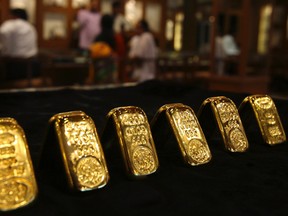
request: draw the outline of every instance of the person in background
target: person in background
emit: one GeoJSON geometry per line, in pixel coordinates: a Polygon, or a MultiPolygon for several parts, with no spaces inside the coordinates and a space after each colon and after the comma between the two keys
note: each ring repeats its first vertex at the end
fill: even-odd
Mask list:
{"type": "Polygon", "coordinates": [[[106,14],[102,16],[100,24],[101,26],[101,33],[97,36],[95,38],[93,42],[104,42],[108,45],[109,45],[112,50],[116,51],[116,47],[115,34],[113,28],[113,18],[111,15],[107,14],[106,14]]]}
{"type": "Polygon", "coordinates": [[[232,33],[223,35],[224,34],[220,31],[219,35],[215,38],[215,49],[216,69],[218,75],[223,75],[228,74],[230,75],[235,74],[237,66],[235,58],[237,58],[238,57],[240,53],[240,49],[238,47],[236,42],[232,33]]]}
{"type": "Polygon", "coordinates": [[[114,21],[113,27],[115,35],[115,39],[117,44],[117,49],[116,51],[118,55],[118,78],[120,82],[124,82],[126,81],[125,62],[127,58],[127,41],[128,41],[127,37],[127,33],[131,28],[131,26],[122,13],[122,6],[121,1],[114,1],[112,4],[112,14],[114,21]]]}
{"type": "Polygon", "coordinates": [[[232,34],[227,34],[225,35],[224,35],[222,39],[222,43],[223,49],[226,55],[229,56],[238,56],[240,53],[240,49],[238,47],[234,37],[232,34]]]}
{"type": "Polygon", "coordinates": [[[121,6],[122,6],[120,1],[114,1],[112,4],[112,14],[114,18],[114,25],[113,27],[116,34],[125,32],[130,30],[131,28],[131,26],[127,20],[126,20],[124,16],[121,12],[121,6]]]}
{"type": "Polygon", "coordinates": [[[223,34],[221,30],[218,35],[215,38],[215,64],[216,68],[215,68],[218,75],[224,75],[225,69],[225,58],[226,56],[225,51],[223,47],[223,34]]]}
{"type": "Polygon", "coordinates": [[[22,9],[15,8],[10,10],[11,18],[3,23],[0,28],[0,34],[1,50],[2,56],[11,57],[27,58],[31,57],[36,56],[38,52],[37,39],[37,33],[35,27],[27,21],[28,17],[26,10],[22,9]]]}
{"type": "Polygon", "coordinates": [[[89,9],[80,9],[77,14],[77,20],[79,27],[79,47],[84,53],[88,51],[90,46],[93,42],[96,36],[100,34],[101,30],[100,22],[101,20],[101,15],[99,11],[99,0],[91,0],[89,9]]]}
{"type": "Polygon", "coordinates": [[[150,30],[149,26],[146,20],[140,20],[136,26],[136,35],[131,38],[130,45],[129,57],[131,58],[134,63],[134,70],[132,76],[134,80],[141,82],[152,79],[156,78],[156,65],[155,61],[157,56],[157,49],[154,37],[150,30]]]}
{"type": "Polygon", "coordinates": [[[2,64],[5,69],[5,76],[6,80],[14,80],[27,78],[27,76],[39,76],[39,63],[37,59],[38,50],[37,39],[37,33],[35,27],[27,21],[28,17],[26,10],[18,8],[15,8],[10,11],[11,18],[3,23],[0,28],[0,40],[2,60],[2,64]]]}
{"type": "Polygon", "coordinates": [[[238,46],[235,39],[235,32],[234,28],[231,27],[231,28],[228,33],[223,36],[222,39],[222,47],[224,52],[225,60],[225,73],[229,75],[233,75],[237,73],[237,68],[238,62],[237,58],[239,57],[241,51],[238,46]]]}
{"type": "Polygon", "coordinates": [[[110,83],[115,82],[116,78],[117,64],[117,42],[115,38],[115,34],[113,28],[113,22],[114,20],[112,16],[108,14],[104,14],[101,19],[101,33],[97,36],[96,36],[94,41],[90,47],[90,56],[92,59],[92,68],[90,72],[90,82],[103,83],[110,83]]]}

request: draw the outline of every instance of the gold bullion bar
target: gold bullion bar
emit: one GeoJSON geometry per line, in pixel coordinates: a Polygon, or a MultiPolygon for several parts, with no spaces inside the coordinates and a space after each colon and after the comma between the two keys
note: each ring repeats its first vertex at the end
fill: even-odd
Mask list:
{"type": "Polygon", "coordinates": [[[70,112],[60,113],[55,115],[49,120],[50,124],[54,124],[57,137],[65,170],[70,188],[80,191],[87,191],[103,187],[106,185],[109,179],[109,174],[105,159],[96,128],[92,119],[82,111],[72,111],[70,112]]]}
{"type": "MultiPolygon", "coordinates": [[[[226,149],[232,152],[245,152],[248,148],[248,142],[243,125],[241,120],[236,106],[232,100],[224,96],[219,96],[217,97],[211,97],[206,99],[202,104],[199,110],[198,119],[202,119],[206,121],[211,121],[211,119],[205,119],[205,114],[203,111],[206,106],[210,105],[213,114],[216,119],[217,124],[223,139],[226,149]]],[[[204,127],[202,126],[204,131],[205,131],[204,127]]],[[[201,125],[201,120],[200,123],[201,125]]]]}
{"type": "Polygon", "coordinates": [[[36,198],[38,191],[32,163],[25,135],[23,130],[18,124],[16,120],[12,118],[1,118],[0,121],[0,211],[6,211],[16,209],[27,205],[33,201],[36,198]]]}
{"type": "Polygon", "coordinates": [[[273,145],[285,142],[286,140],[286,135],[281,122],[277,109],[271,97],[267,95],[250,95],[252,96],[247,96],[240,105],[239,108],[239,112],[247,112],[244,109],[249,103],[254,113],[259,127],[263,138],[266,143],[270,145],[273,145]]]}
{"type": "Polygon", "coordinates": [[[131,106],[125,107],[120,107],[112,109],[107,115],[107,118],[113,120],[116,130],[117,135],[121,150],[122,155],[127,172],[129,175],[137,177],[145,176],[154,173],[158,168],[159,164],[157,155],[149,124],[146,115],[142,109],[137,107],[131,106]]]}
{"type": "Polygon", "coordinates": [[[169,124],[170,125],[175,136],[183,158],[186,163],[193,166],[208,163],[212,157],[204,134],[196,116],[194,112],[191,107],[178,103],[174,104],[167,104],[160,107],[153,119],[151,124],[151,128],[158,119],[161,114],[164,113],[169,124]]]}

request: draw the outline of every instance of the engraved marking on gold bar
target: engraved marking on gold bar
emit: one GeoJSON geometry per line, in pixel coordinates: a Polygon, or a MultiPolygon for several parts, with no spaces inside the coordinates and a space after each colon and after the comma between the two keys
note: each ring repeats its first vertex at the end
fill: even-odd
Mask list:
{"type": "Polygon", "coordinates": [[[79,111],[74,111],[72,112],[60,113],[54,116],[50,119],[50,123],[55,123],[55,127],[60,147],[66,173],[71,188],[81,191],[86,191],[104,187],[107,183],[109,179],[109,175],[105,159],[96,128],[92,119],[83,112],[79,111]]]}
{"type": "Polygon", "coordinates": [[[36,197],[38,191],[32,163],[25,135],[23,130],[18,124],[16,120],[12,118],[1,118],[0,121],[0,211],[6,211],[16,209],[27,205],[33,201],[36,197]]]}
{"type": "Polygon", "coordinates": [[[252,108],[256,118],[258,124],[261,131],[262,136],[264,140],[267,144],[272,145],[282,143],[286,141],[286,135],[281,122],[277,109],[271,97],[267,95],[253,95],[245,98],[241,104],[239,108],[239,112],[243,111],[244,106],[248,103],[250,104],[252,108]]]}
{"type": "Polygon", "coordinates": [[[127,107],[122,107],[116,108],[112,110],[107,114],[108,118],[112,117],[115,124],[117,134],[122,154],[127,170],[128,174],[135,176],[143,176],[148,175],[154,173],[157,169],[159,165],[155,147],[150,128],[146,115],[143,110],[137,107],[129,106],[127,107]]]}
{"type": "Polygon", "coordinates": [[[202,104],[199,111],[198,117],[202,115],[202,111],[206,105],[210,105],[211,107],[223,139],[225,146],[229,151],[234,152],[245,152],[248,148],[248,141],[237,109],[233,101],[229,98],[222,96],[217,97],[211,97],[206,99],[202,104]]]}
{"type": "MultiPolygon", "coordinates": [[[[211,159],[211,154],[204,134],[196,116],[193,110],[188,106],[179,103],[175,104],[167,104],[161,107],[156,114],[155,119],[163,112],[165,112],[168,121],[171,127],[176,138],[182,155],[185,162],[193,166],[208,163],[211,159]]],[[[151,121],[154,122],[158,120],[154,119],[151,121]]]]}

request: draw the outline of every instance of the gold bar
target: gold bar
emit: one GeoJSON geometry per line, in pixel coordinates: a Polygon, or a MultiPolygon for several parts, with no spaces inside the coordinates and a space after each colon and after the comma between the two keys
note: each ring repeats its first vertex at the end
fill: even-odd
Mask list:
{"type": "Polygon", "coordinates": [[[194,166],[204,164],[209,162],[212,157],[204,134],[196,116],[193,110],[188,106],[184,105],[180,103],[174,104],[167,104],[159,108],[158,112],[157,112],[152,121],[151,126],[152,128],[155,125],[162,113],[165,113],[166,118],[175,136],[183,158],[186,163],[194,166]]]}
{"type": "MultiPolygon", "coordinates": [[[[199,110],[198,118],[202,127],[205,132],[205,127],[202,126],[208,124],[207,120],[211,121],[211,119],[207,117],[204,110],[207,110],[207,105],[210,105],[213,114],[216,120],[219,129],[223,139],[226,149],[232,152],[245,152],[248,148],[248,142],[238,111],[236,106],[232,100],[224,96],[217,97],[211,97],[206,99],[202,104],[199,110]],[[202,123],[202,121],[206,121],[206,124],[202,123]]],[[[208,123],[211,125],[211,122],[208,123]]]]}
{"type": "Polygon", "coordinates": [[[4,211],[13,210],[27,205],[33,201],[36,197],[38,192],[37,185],[34,173],[33,165],[31,159],[25,135],[23,130],[18,124],[16,120],[12,118],[1,118],[0,121],[0,211],[4,211]]]}
{"type": "Polygon", "coordinates": [[[115,127],[122,155],[124,162],[128,175],[132,176],[137,177],[145,176],[154,173],[158,168],[159,164],[157,155],[149,124],[146,115],[143,110],[137,107],[131,106],[123,107],[116,108],[112,110],[107,114],[107,118],[113,120],[115,127]]]}
{"type": "Polygon", "coordinates": [[[239,112],[244,115],[248,110],[244,109],[249,106],[246,106],[249,104],[252,109],[255,116],[263,138],[266,143],[270,145],[273,145],[285,142],[286,140],[286,135],[281,122],[277,109],[271,97],[267,95],[253,95],[245,98],[239,107],[239,112]]]}
{"type": "Polygon", "coordinates": [[[96,128],[92,119],[82,111],[73,111],[71,112],[60,113],[53,116],[49,121],[50,124],[54,126],[60,149],[64,167],[70,188],[80,191],[87,191],[100,188],[105,186],[109,179],[109,175],[105,159],[96,128]]]}

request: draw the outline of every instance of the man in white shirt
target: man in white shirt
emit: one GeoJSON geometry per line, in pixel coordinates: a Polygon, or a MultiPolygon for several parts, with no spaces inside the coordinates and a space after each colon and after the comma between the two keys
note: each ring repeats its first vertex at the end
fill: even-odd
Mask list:
{"type": "Polygon", "coordinates": [[[138,34],[133,37],[132,38],[130,42],[130,48],[129,57],[135,61],[139,63],[135,66],[133,73],[133,78],[140,82],[143,82],[147,80],[155,79],[156,75],[156,65],[155,63],[157,55],[157,48],[155,42],[154,37],[150,31],[148,23],[144,20],[141,20],[137,25],[136,29],[137,29],[138,34]]]}
{"type": "Polygon", "coordinates": [[[26,10],[22,9],[15,8],[10,10],[11,18],[3,23],[0,28],[0,41],[2,61],[1,61],[4,72],[5,80],[29,79],[33,77],[39,76],[40,72],[39,63],[37,59],[38,50],[37,39],[37,33],[35,27],[27,21],[28,17],[26,10]]]}
{"type": "Polygon", "coordinates": [[[26,11],[23,9],[11,9],[11,18],[3,23],[0,28],[0,35],[1,51],[3,56],[10,57],[29,58],[34,56],[38,54],[37,37],[37,33],[34,26],[27,21],[28,17],[26,11]]]}

